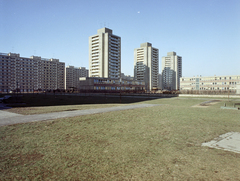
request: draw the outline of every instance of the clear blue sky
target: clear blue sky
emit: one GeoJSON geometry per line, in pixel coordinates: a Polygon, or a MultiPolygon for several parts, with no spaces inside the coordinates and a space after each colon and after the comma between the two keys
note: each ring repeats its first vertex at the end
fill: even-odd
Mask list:
{"type": "Polygon", "coordinates": [[[96,34],[97,30],[105,26],[113,30],[113,34],[120,36],[122,41],[122,72],[128,75],[133,75],[133,55],[134,49],[140,47],[141,43],[148,42],[152,43],[153,47],[158,48],[160,53],[159,65],[161,71],[161,57],[166,56],[167,52],[174,51],[183,58],[183,76],[192,76],[200,75],[204,76],[223,75],[240,75],[240,0],[137,0],[38,0],[0,0],[0,52],[5,53],[13,52],[18,53],[24,57],[29,57],[33,55],[45,58],[57,58],[68,65],[88,67],[88,40],[89,36],[96,34]]]}

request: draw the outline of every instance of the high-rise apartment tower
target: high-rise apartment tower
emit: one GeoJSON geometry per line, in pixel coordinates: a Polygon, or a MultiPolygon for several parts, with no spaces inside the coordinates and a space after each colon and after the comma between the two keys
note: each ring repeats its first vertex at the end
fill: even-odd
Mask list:
{"type": "Polygon", "coordinates": [[[182,77],[182,57],[176,55],[176,52],[168,52],[166,57],[162,57],[162,89],[173,90],[179,90],[180,88],[180,77],[182,77]]]}
{"type": "Polygon", "coordinates": [[[145,89],[150,91],[153,89],[158,87],[158,83],[159,65],[159,51],[157,48],[153,48],[151,43],[145,42],[147,43],[142,43],[139,48],[134,49],[134,76],[135,80],[145,81],[145,89]]]}
{"type": "Polygon", "coordinates": [[[89,37],[89,77],[94,77],[115,78],[120,78],[121,72],[121,38],[118,36],[112,34],[112,30],[107,28],[102,28],[97,31],[97,34],[89,37]]]}

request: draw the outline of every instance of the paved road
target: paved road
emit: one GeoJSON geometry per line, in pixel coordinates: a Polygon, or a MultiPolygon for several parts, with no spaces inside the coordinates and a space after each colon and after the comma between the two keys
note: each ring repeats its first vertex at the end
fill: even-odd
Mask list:
{"type": "Polygon", "coordinates": [[[132,109],[148,107],[159,106],[159,104],[133,104],[135,105],[119,106],[107,108],[92,109],[84,110],[67,111],[50,113],[33,115],[22,115],[14,113],[11,113],[4,110],[0,110],[0,126],[11,125],[21,123],[33,122],[38,121],[51,120],[60,118],[73,117],[83,115],[94,114],[108,112],[125,110],[132,109]]]}

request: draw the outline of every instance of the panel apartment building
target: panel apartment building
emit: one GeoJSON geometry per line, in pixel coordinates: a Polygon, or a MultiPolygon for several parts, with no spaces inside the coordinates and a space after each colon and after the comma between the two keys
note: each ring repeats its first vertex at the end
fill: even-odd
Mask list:
{"type": "Polygon", "coordinates": [[[182,77],[182,57],[176,55],[176,52],[168,52],[167,55],[168,56],[162,57],[162,89],[173,90],[180,90],[180,77],[182,77]]]}
{"type": "Polygon", "coordinates": [[[145,83],[145,89],[150,91],[158,87],[158,83],[159,65],[159,51],[157,48],[153,48],[151,43],[145,42],[147,43],[142,43],[139,48],[134,49],[134,76],[135,80],[144,81],[145,83]]]}
{"type": "Polygon", "coordinates": [[[118,36],[112,34],[112,30],[107,28],[102,28],[97,31],[97,34],[89,37],[89,77],[94,77],[115,78],[120,78],[121,70],[121,38],[118,36]]]}
{"type": "Polygon", "coordinates": [[[198,92],[231,92],[235,93],[238,85],[240,84],[240,75],[232,75],[228,76],[208,76],[204,77],[200,76],[194,77],[181,77],[180,82],[180,88],[181,92],[185,93],[198,92]]]}
{"type": "Polygon", "coordinates": [[[81,67],[77,68],[73,66],[67,66],[66,69],[66,89],[75,88],[77,88],[79,82],[79,78],[82,77],[88,77],[88,69],[84,68],[86,67],[81,67]]]}
{"type": "Polygon", "coordinates": [[[20,58],[20,54],[12,53],[0,53],[0,92],[7,92],[15,90],[18,90],[22,92],[31,92],[34,90],[48,90],[61,89],[65,89],[65,63],[61,62],[57,59],[45,59],[37,56],[33,56],[29,58],[21,57],[20,58]]]}

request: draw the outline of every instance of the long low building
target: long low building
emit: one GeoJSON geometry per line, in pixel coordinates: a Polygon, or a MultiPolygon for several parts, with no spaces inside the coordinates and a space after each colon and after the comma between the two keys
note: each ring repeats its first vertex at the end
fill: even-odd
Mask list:
{"type": "Polygon", "coordinates": [[[231,92],[235,93],[236,91],[237,84],[240,84],[240,75],[232,75],[228,76],[214,76],[204,77],[200,76],[194,77],[181,77],[180,82],[180,88],[181,92],[194,91],[203,91],[201,92],[208,91],[215,91],[215,92],[219,91],[225,92],[223,91],[231,92]]]}
{"type": "Polygon", "coordinates": [[[109,78],[91,77],[81,77],[80,79],[79,77],[78,90],[98,90],[117,91],[121,90],[128,91],[143,91],[145,87],[145,85],[144,81],[138,81],[125,79],[109,78]]]}

